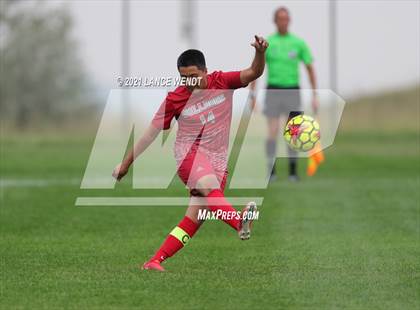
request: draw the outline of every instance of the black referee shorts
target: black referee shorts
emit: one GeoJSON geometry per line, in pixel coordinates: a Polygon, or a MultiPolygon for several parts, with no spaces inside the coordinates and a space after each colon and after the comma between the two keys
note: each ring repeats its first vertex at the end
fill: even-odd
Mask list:
{"type": "Polygon", "coordinates": [[[300,90],[299,86],[293,87],[281,87],[270,85],[268,85],[266,95],[264,109],[263,111],[264,115],[270,118],[277,118],[281,115],[289,116],[291,111],[299,111],[301,108],[301,103],[300,90]]]}

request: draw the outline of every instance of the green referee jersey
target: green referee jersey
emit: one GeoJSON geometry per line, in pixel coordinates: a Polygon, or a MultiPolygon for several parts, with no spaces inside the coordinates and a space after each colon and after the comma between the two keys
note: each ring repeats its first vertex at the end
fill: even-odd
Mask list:
{"type": "Polygon", "coordinates": [[[292,87],[299,86],[299,65],[300,61],[306,64],[312,63],[313,58],[307,44],[300,38],[290,33],[283,35],[276,33],[269,36],[268,39],[269,46],[266,52],[266,61],[268,69],[268,84],[272,86],[285,87],[292,87]]]}

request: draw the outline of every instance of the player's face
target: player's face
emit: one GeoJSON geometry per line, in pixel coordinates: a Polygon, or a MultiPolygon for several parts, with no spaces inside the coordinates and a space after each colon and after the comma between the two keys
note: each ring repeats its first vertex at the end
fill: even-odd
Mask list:
{"type": "Polygon", "coordinates": [[[275,21],[278,31],[279,32],[283,34],[287,33],[290,21],[290,17],[288,13],[284,11],[279,11],[276,16],[275,21]]]}
{"type": "Polygon", "coordinates": [[[191,90],[191,92],[195,89],[205,89],[207,86],[207,69],[200,69],[196,66],[190,66],[186,67],[179,67],[179,72],[181,76],[181,77],[190,78],[197,78],[196,82],[197,81],[198,81],[197,85],[191,86],[193,85],[186,85],[186,86],[190,92],[191,90]]]}

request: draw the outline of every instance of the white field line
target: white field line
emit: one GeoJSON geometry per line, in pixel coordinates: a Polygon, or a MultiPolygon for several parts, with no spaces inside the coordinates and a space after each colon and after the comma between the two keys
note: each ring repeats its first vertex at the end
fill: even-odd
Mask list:
{"type": "Polygon", "coordinates": [[[11,178],[5,179],[0,179],[0,188],[8,188],[31,187],[46,187],[56,185],[80,185],[80,178],[53,178],[37,179],[27,178],[23,179],[15,178],[17,179],[11,178]]]}

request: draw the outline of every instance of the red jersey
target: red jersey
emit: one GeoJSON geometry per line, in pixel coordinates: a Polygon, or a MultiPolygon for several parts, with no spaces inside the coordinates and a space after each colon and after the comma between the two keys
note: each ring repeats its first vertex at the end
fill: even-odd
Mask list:
{"type": "Polygon", "coordinates": [[[243,86],[240,80],[240,72],[227,72],[217,71],[207,75],[207,88],[202,90],[195,90],[192,94],[185,86],[181,86],[168,94],[152,120],[152,124],[157,128],[165,130],[169,129],[173,118],[177,119],[178,123],[178,128],[174,150],[178,168],[188,152],[195,152],[199,151],[206,154],[214,170],[219,173],[226,171],[230,127],[232,115],[232,104],[233,90],[243,86]]]}

